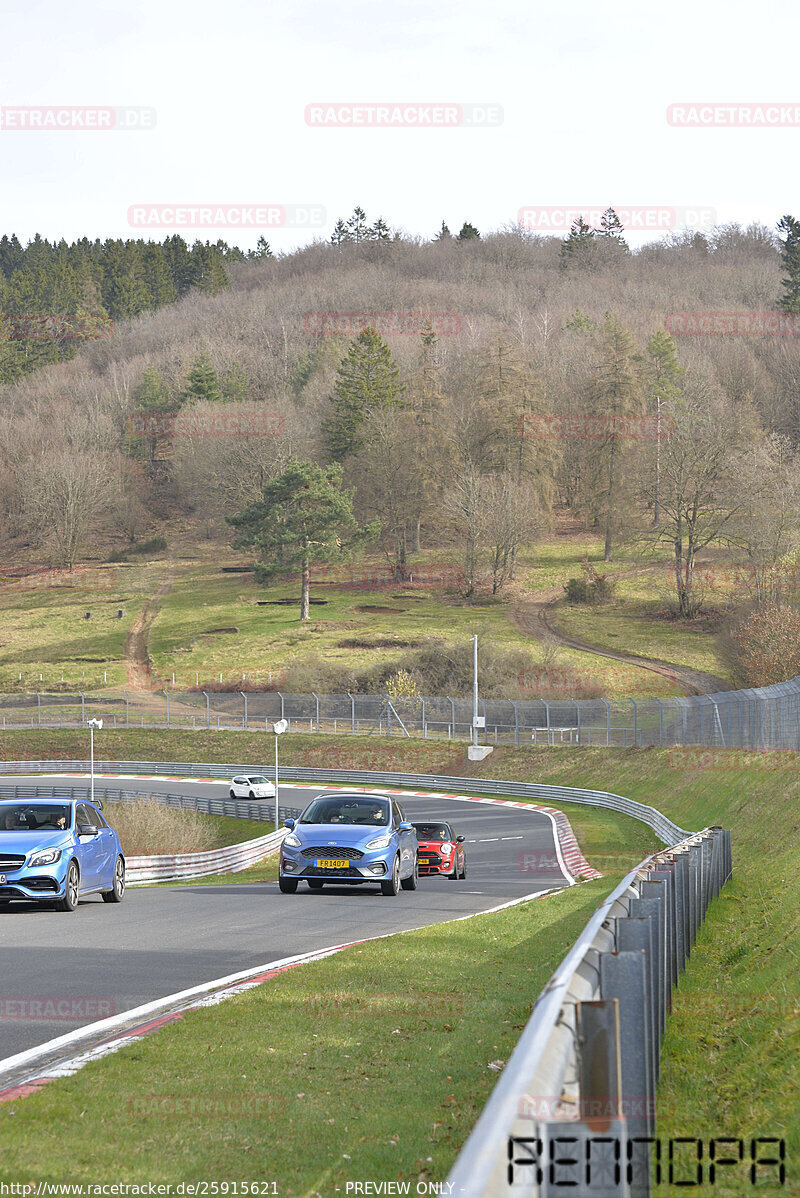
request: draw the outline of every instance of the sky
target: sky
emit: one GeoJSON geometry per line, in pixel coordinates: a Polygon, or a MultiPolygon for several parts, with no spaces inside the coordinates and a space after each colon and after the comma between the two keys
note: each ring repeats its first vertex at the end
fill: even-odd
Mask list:
{"type": "Polygon", "coordinates": [[[262,233],[277,252],[330,236],[336,218],[349,216],[355,204],[408,234],[430,239],[444,220],[454,233],[468,220],[482,232],[513,224],[561,235],[575,212],[613,206],[622,212],[632,245],[681,227],[705,228],[727,222],[775,224],[784,212],[799,214],[800,91],[796,63],[800,8],[781,1],[717,3],[525,4],[508,0],[402,0],[287,1],[137,0],[136,6],[115,0],[3,0],[0,84],[0,232],[58,237],[198,237],[252,247],[262,233]]]}

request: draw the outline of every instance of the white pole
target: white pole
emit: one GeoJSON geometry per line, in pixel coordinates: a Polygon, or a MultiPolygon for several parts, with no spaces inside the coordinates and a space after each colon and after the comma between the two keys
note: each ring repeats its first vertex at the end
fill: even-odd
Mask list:
{"type": "Polygon", "coordinates": [[[93,737],[94,727],[90,723],[90,772],[91,798],[92,806],[94,803],[94,776],[93,753],[93,737]]]}
{"type": "Polygon", "coordinates": [[[278,753],[278,734],[276,730],[275,735],[275,830],[277,831],[279,827],[279,798],[278,753]]]}
{"type": "Polygon", "coordinates": [[[478,713],[478,639],[477,634],[473,636],[474,654],[474,676],[473,699],[473,745],[477,747],[478,739],[477,735],[478,733],[477,723],[478,713]]]}

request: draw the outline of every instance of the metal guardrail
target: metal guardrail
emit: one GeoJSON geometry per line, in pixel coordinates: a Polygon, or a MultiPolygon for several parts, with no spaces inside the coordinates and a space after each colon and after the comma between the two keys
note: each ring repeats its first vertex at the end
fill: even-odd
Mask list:
{"type": "MultiPolygon", "coordinates": [[[[126,872],[128,884],[132,886],[155,882],[174,881],[242,871],[279,847],[286,832],[281,827],[263,837],[206,852],[174,855],[148,855],[126,857],[126,872]]],[[[94,797],[103,803],[118,804],[150,800],[164,806],[205,814],[271,822],[275,812],[262,804],[233,800],[129,790],[94,786],[94,797]]],[[[0,799],[50,798],[89,799],[92,793],[89,786],[62,786],[51,783],[45,786],[27,785],[0,785],[0,799]]],[[[298,808],[279,806],[279,819],[296,817],[301,813],[298,808]]]]}
{"type": "MultiPolygon", "coordinates": [[[[556,804],[566,802],[607,808],[635,818],[649,826],[664,844],[674,844],[688,834],[656,809],[610,792],[500,780],[398,772],[310,768],[287,766],[281,768],[280,776],[283,781],[304,781],[329,785],[345,782],[370,786],[418,788],[530,799],[556,804]]],[[[123,761],[95,761],[95,773],[158,775],[177,775],[196,778],[230,778],[239,773],[268,770],[266,766],[194,763],[123,761]]],[[[0,774],[29,773],[89,772],[89,761],[52,761],[0,762],[0,774]]]]}
{"type": "Polygon", "coordinates": [[[642,861],[596,910],[577,941],[538,998],[533,1013],[487,1104],[448,1176],[453,1192],[468,1198],[513,1198],[522,1193],[533,1198],[553,1198],[567,1187],[576,1198],[647,1198],[650,1192],[650,1144],[656,1128],[656,1087],[660,1066],[660,1047],[673,992],[710,903],[732,875],[730,832],[712,827],[642,861]]]}
{"type": "MultiPolygon", "coordinates": [[[[138,694],[123,692],[121,697],[86,694],[24,693],[0,696],[0,728],[84,726],[88,718],[102,716],[109,726],[204,728],[264,730],[277,719],[287,719],[292,730],[335,734],[350,733],[466,740],[472,739],[473,699],[442,696],[396,699],[386,695],[344,694],[291,694],[279,692],[209,692],[169,689],[147,694],[145,705],[138,694]]],[[[687,697],[629,699],[489,699],[479,701],[486,728],[480,734],[481,743],[618,746],[693,745],[756,749],[800,749],[800,676],[768,687],[687,697]]],[[[533,687],[546,685],[546,670],[533,687]]]]}

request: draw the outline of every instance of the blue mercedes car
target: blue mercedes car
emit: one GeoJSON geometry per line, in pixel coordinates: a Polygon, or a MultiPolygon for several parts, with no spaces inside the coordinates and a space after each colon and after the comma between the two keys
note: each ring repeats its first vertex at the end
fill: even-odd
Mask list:
{"type": "Polygon", "coordinates": [[[289,831],[281,846],[279,884],[282,893],[295,893],[300,881],[305,881],[311,890],[320,890],[325,883],[356,885],[379,882],[383,895],[397,895],[400,889],[416,890],[418,875],[418,847],[415,833],[396,800],[388,796],[341,793],[333,795],[320,795],[311,802],[297,821],[290,819],[284,822],[289,831]]]}
{"type": "Polygon", "coordinates": [[[105,902],[121,903],[125,890],[125,860],[118,834],[108,825],[98,806],[85,801],[53,798],[7,801],[0,802],[0,909],[17,900],[53,903],[62,911],[75,911],[81,897],[99,892],[105,902]]]}

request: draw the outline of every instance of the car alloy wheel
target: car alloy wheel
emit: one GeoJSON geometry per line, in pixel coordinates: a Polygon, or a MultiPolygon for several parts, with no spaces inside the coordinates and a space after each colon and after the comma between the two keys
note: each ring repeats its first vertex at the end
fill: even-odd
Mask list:
{"type": "Polygon", "coordinates": [[[419,875],[418,870],[418,857],[415,853],[414,868],[410,877],[401,881],[401,885],[404,890],[412,891],[416,889],[419,875]]]}
{"type": "Polygon", "coordinates": [[[390,880],[381,881],[381,888],[383,896],[396,896],[401,888],[400,873],[400,860],[399,855],[395,857],[390,880]]]}
{"type": "Polygon", "coordinates": [[[115,864],[112,889],[107,892],[103,892],[102,897],[103,901],[107,903],[120,903],[124,896],[126,887],[125,868],[125,864],[122,857],[118,856],[115,864]]]}
{"type": "Polygon", "coordinates": [[[69,863],[67,871],[65,887],[65,895],[63,899],[59,901],[58,908],[62,911],[72,912],[77,908],[79,897],[79,873],[77,864],[74,860],[69,863]]]}

